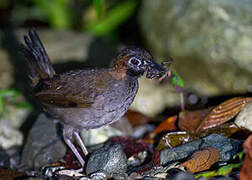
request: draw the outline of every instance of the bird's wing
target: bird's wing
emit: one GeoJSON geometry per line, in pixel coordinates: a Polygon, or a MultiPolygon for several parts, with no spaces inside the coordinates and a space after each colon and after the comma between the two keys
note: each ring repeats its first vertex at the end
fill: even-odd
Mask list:
{"type": "Polygon", "coordinates": [[[88,108],[98,101],[101,105],[104,100],[103,95],[107,88],[107,83],[109,78],[111,77],[108,72],[104,71],[93,70],[93,72],[85,70],[87,71],[75,71],[59,75],[51,79],[42,82],[36,87],[35,91],[35,95],[40,101],[43,105],[48,106],[66,107],[65,108],[71,107],[75,107],[88,108]]]}

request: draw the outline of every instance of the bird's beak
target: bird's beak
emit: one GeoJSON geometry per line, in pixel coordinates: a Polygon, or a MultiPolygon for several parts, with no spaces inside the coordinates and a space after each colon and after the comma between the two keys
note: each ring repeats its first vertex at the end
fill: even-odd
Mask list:
{"type": "Polygon", "coordinates": [[[150,64],[149,63],[147,67],[146,78],[147,78],[151,79],[155,77],[159,77],[165,73],[166,71],[167,73],[167,69],[163,66],[158,64],[154,61],[153,60],[150,64]]]}

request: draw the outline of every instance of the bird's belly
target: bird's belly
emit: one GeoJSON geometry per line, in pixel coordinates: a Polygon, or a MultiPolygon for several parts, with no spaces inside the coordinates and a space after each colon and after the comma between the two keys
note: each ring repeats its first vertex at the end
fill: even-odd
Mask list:
{"type": "Polygon", "coordinates": [[[107,111],[104,109],[97,110],[97,109],[76,108],[54,108],[48,109],[48,112],[57,119],[61,121],[63,124],[67,124],[77,129],[89,129],[98,128],[104,125],[106,125],[114,122],[118,120],[125,114],[128,109],[130,104],[125,105],[112,109],[114,110],[107,111]]]}

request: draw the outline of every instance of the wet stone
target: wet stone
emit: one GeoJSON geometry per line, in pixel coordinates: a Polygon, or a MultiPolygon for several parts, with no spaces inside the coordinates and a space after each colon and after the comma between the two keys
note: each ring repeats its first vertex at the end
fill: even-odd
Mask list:
{"type": "Polygon", "coordinates": [[[177,147],[175,148],[161,150],[160,155],[161,165],[163,165],[170,162],[179,160],[187,157],[193,152],[199,149],[199,147],[202,142],[202,140],[201,139],[191,142],[185,144],[177,147]]]}
{"type": "Polygon", "coordinates": [[[169,169],[167,172],[166,178],[171,179],[177,175],[178,174],[184,171],[180,170],[182,169],[176,168],[171,168],[173,169],[169,169]]]}
{"type": "Polygon", "coordinates": [[[220,153],[220,160],[218,161],[227,161],[231,159],[234,154],[235,154],[238,149],[237,150],[237,145],[241,144],[241,141],[237,140],[235,140],[229,139],[221,135],[217,134],[212,134],[208,136],[204,138],[203,137],[204,142],[201,146],[201,148],[212,147],[216,148],[220,153]]]}
{"type": "Polygon", "coordinates": [[[252,83],[251,75],[252,71],[252,57],[245,52],[251,52],[252,48],[251,44],[252,40],[252,35],[251,31],[252,19],[251,15],[252,11],[252,4],[250,0],[193,0],[195,1],[184,0],[180,1],[176,0],[144,0],[140,7],[139,16],[139,23],[144,37],[155,59],[168,59],[172,56],[175,61],[176,70],[180,75],[190,91],[198,92],[199,94],[218,95],[239,93],[243,93],[251,89],[247,87],[252,83]]]}
{"type": "Polygon", "coordinates": [[[186,172],[179,172],[181,173],[177,173],[172,179],[173,180],[196,180],[193,174],[186,172]]]}
{"type": "Polygon", "coordinates": [[[195,151],[200,149],[204,149],[208,147],[213,147],[217,149],[220,153],[220,160],[218,161],[227,161],[231,159],[233,155],[237,152],[238,148],[238,145],[240,145],[241,141],[237,140],[229,139],[221,135],[217,134],[212,134],[210,135],[205,137],[201,139],[187,143],[178,147],[169,149],[165,149],[160,152],[160,155],[161,165],[163,165],[170,162],[177,161],[181,159],[186,158],[190,155],[195,151]]]}
{"type": "Polygon", "coordinates": [[[86,173],[91,176],[89,177],[97,178],[101,177],[100,174],[103,174],[102,177],[105,173],[107,177],[108,176],[114,173],[125,173],[127,166],[127,158],[121,146],[119,145],[112,145],[108,144],[103,147],[93,152],[88,160],[86,169],[86,173]]]}
{"type": "Polygon", "coordinates": [[[9,167],[10,165],[10,160],[9,156],[6,152],[5,150],[1,149],[0,150],[0,167],[9,167]]]}
{"type": "Polygon", "coordinates": [[[23,154],[22,152],[21,164],[28,168],[39,168],[43,166],[51,163],[56,162],[62,158],[65,155],[66,151],[66,147],[64,143],[62,141],[60,135],[59,137],[58,127],[56,123],[54,123],[52,119],[46,117],[45,114],[41,114],[36,121],[31,129],[27,138],[27,141],[24,147],[23,154]]]}

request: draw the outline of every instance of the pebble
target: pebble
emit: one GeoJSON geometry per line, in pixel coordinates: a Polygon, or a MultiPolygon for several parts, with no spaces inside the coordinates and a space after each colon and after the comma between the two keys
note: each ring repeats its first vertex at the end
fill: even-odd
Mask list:
{"type": "Polygon", "coordinates": [[[86,174],[91,176],[90,177],[96,178],[103,177],[105,173],[106,177],[110,175],[114,173],[125,173],[127,168],[127,158],[124,152],[123,153],[123,149],[119,144],[113,145],[108,144],[103,147],[93,152],[88,160],[86,170],[86,174]]]}

